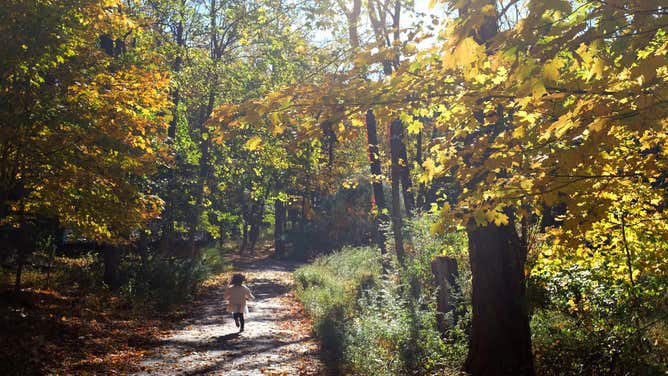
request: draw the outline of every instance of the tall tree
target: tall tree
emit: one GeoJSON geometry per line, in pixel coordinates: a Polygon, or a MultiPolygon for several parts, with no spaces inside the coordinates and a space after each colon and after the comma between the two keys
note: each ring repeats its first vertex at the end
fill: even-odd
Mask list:
{"type": "Polygon", "coordinates": [[[23,219],[41,216],[58,218],[61,225],[73,228],[90,238],[102,241],[127,240],[132,231],[159,212],[162,201],[143,189],[140,183],[154,172],[156,163],[161,159],[163,143],[168,119],[165,113],[169,76],[160,71],[160,59],[147,50],[138,24],[126,14],[121,2],[82,1],[63,4],[42,3],[36,4],[14,1],[4,5],[2,29],[9,39],[0,59],[5,63],[0,94],[0,124],[2,135],[0,142],[0,219],[3,225],[11,225],[23,219]]]}
{"type": "MultiPolygon", "coordinates": [[[[517,233],[517,222],[526,223],[543,208],[560,204],[565,208],[556,233],[572,241],[606,215],[609,199],[623,194],[626,179],[640,179],[633,173],[641,171],[647,178],[642,186],[655,184],[664,168],[653,153],[663,149],[646,137],[665,133],[666,104],[653,94],[664,90],[661,65],[665,64],[665,18],[658,4],[617,6],[605,3],[527,2],[528,12],[507,12],[514,5],[499,7],[494,1],[452,2],[461,17],[450,29],[449,40],[441,49],[443,70],[458,87],[441,88],[449,97],[448,107],[437,120],[446,134],[435,153],[440,165],[429,159],[424,164],[427,175],[445,173],[453,175],[463,186],[454,206],[445,205],[442,215],[445,222],[460,219],[467,227],[473,276],[473,312],[472,337],[465,369],[476,375],[533,374],[524,281],[527,239],[517,233]],[[643,53],[627,54],[630,47],[643,53]]],[[[642,199],[647,207],[646,214],[652,218],[663,209],[642,199]]],[[[425,79],[437,83],[440,75],[425,79]]]]}

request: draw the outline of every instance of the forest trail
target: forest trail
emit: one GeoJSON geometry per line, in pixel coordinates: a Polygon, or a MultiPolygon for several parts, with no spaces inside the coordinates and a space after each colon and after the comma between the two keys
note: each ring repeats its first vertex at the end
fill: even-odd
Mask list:
{"type": "Polygon", "coordinates": [[[200,300],[192,314],[179,328],[172,331],[162,338],[158,347],[144,358],[139,365],[141,370],[136,375],[319,375],[324,373],[324,368],[318,357],[318,344],[310,334],[310,325],[291,292],[293,271],[296,264],[264,258],[260,259],[233,259],[234,272],[242,272],[247,278],[247,284],[257,299],[248,303],[250,312],[244,333],[239,333],[230,314],[226,312],[223,294],[231,273],[221,274],[208,291],[200,300]]]}

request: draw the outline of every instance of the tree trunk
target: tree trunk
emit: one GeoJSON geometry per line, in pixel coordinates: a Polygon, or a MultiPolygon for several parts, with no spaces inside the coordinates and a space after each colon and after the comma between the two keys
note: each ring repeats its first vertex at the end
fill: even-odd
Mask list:
{"type": "Polygon", "coordinates": [[[379,247],[383,256],[386,252],[386,239],[381,227],[382,224],[387,218],[385,211],[387,207],[385,201],[382,182],[382,173],[379,154],[379,146],[377,134],[377,122],[372,110],[368,109],[366,115],[366,127],[368,143],[368,156],[370,165],[372,185],[373,197],[372,204],[378,212],[375,218],[375,240],[379,247]]]}
{"type": "Polygon", "coordinates": [[[359,18],[361,11],[362,0],[353,0],[352,8],[349,11],[341,0],[339,3],[340,6],[346,15],[348,22],[348,27],[349,39],[351,47],[355,50],[359,47],[359,36],[357,28],[359,18]]]}
{"type": "Polygon", "coordinates": [[[191,223],[190,244],[193,260],[199,256],[199,249],[196,244],[195,237],[200,218],[204,210],[203,206],[204,202],[204,196],[205,186],[208,179],[209,169],[209,158],[210,138],[205,124],[207,119],[213,110],[215,98],[215,88],[212,86],[209,91],[208,102],[206,106],[201,110],[200,117],[200,136],[201,134],[199,169],[195,206],[193,209],[193,217],[191,223]]]}
{"type": "Polygon", "coordinates": [[[242,254],[245,252],[248,245],[248,230],[249,224],[248,226],[248,221],[245,217],[242,221],[242,243],[240,248],[239,253],[242,254]]]}
{"type": "Polygon", "coordinates": [[[14,289],[16,293],[21,292],[21,284],[23,268],[27,257],[27,250],[19,248],[17,250],[18,254],[17,267],[16,271],[14,289]]]}
{"type": "Polygon", "coordinates": [[[434,278],[436,287],[438,288],[437,297],[437,309],[438,315],[437,317],[439,330],[443,333],[448,327],[452,327],[457,322],[456,312],[453,312],[453,318],[452,322],[447,322],[444,316],[455,308],[455,304],[452,299],[452,293],[458,290],[457,282],[458,270],[457,261],[451,257],[445,256],[436,256],[431,263],[431,268],[434,278]]]}
{"type": "Polygon", "coordinates": [[[469,241],[469,255],[472,272],[472,300],[473,306],[472,329],[468,355],[463,369],[473,376],[535,376],[533,364],[524,272],[524,266],[526,255],[516,231],[512,223],[501,227],[491,224],[484,226],[471,225],[467,229],[469,241]]]}
{"type": "Polygon", "coordinates": [[[250,247],[250,254],[254,256],[256,244],[259,238],[264,211],[264,203],[265,202],[261,201],[254,204],[253,207],[251,219],[249,235],[250,247]]]}
{"type": "Polygon", "coordinates": [[[118,269],[120,262],[120,251],[118,246],[104,245],[101,250],[103,252],[104,272],[103,279],[105,283],[109,286],[112,291],[117,291],[120,286],[120,282],[118,274],[118,269]]]}
{"type": "Polygon", "coordinates": [[[283,257],[285,252],[284,236],[285,232],[286,212],[285,204],[280,200],[276,199],[274,206],[275,212],[274,237],[274,241],[276,257],[279,258],[283,257]]]}
{"type": "Polygon", "coordinates": [[[392,224],[395,245],[395,249],[398,259],[402,266],[404,265],[405,253],[403,243],[403,235],[402,231],[403,223],[401,211],[400,188],[401,171],[400,158],[400,148],[401,140],[400,138],[402,125],[400,120],[393,120],[390,127],[391,170],[392,224]]]}
{"type": "Polygon", "coordinates": [[[250,218],[249,207],[243,193],[242,193],[239,198],[241,209],[241,238],[242,242],[239,250],[239,254],[243,254],[246,249],[248,241],[248,223],[250,222],[250,218]]]}
{"type": "Polygon", "coordinates": [[[137,251],[140,257],[140,263],[141,261],[140,269],[142,273],[146,273],[148,270],[148,252],[149,240],[147,234],[145,230],[141,230],[139,239],[137,245],[137,251]]]}
{"type": "MultiPolygon", "coordinates": [[[[507,375],[528,376],[535,375],[533,363],[524,271],[526,252],[514,226],[511,214],[510,224],[500,226],[489,224],[480,227],[474,223],[468,223],[467,232],[469,240],[469,255],[472,273],[472,302],[473,310],[471,339],[464,369],[473,376],[503,376],[507,375]]],[[[488,45],[498,32],[497,15],[484,15],[480,24],[470,34],[478,44],[488,45]]],[[[484,131],[489,133],[488,137],[496,137],[503,129],[503,106],[497,106],[498,120],[495,127],[484,127],[484,131]]],[[[469,2],[463,2],[459,10],[461,18],[469,18],[469,2]]],[[[483,110],[474,110],[474,117],[482,124],[484,120],[483,110]]],[[[496,0],[487,0],[475,6],[481,7],[487,4],[496,7],[496,0]]],[[[477,181],[470,181],[468,186],[476,185],[477,181]]]]}
{"type": "MultiPolygon", "coordinates": [[[[30,224],[26,222],[22,222],[19,228],[14,231],[15,239],[13,243],[17,252],[17,268],[15,278],[15,284],[14,288],[16,293],[20,292],[22,279],[23,269],[29,256],[33,253],[35,244],[32,238],[32,235],[34,231],[34,227],[30,224]]],[[[23,206],[20,211],[23,212],[23,206]]]]}
{"type": "Polygon", "coordinates": [[[306,184],[306,188],[302,193],[301,208],[299,223],[300,232],[303,234],[305,232],[306,218],[306,208],[307,192],[309,185],[310,178],[307,175],[306,184]]]}
{"type": "Polygon", "coordinates": [[[415,201],[412,189],[412,182],[410,176],[410,170],[404,138],[404,123],[397,119],[392,122],[391,127],[395,128],[391,130],[392,138],[398,159],[398,171],[401,182],[403,199],[407,217],[411,217],[413,213],[415,205],[415,201]]]}
{"type": "MultiPolygon", "coordinates": [[[[177,195],[176,188],[176,173],[174,167],[168,167],[166,173],[167,187],[165,209],[163,213],[164,221],[162,225],[162,244],[170,244],[174,241],[175,235],[174,221],[175,217],[175,195],[177,195]]],[[[171,92],[173,116],[169,123],[168,132],[169,140],[173,145],[176,141],[177,128],[179,118],[178,113],[178,109],[181,99],[181,94],[177,85],[171,92]]],[[[172,68],[176,76],[181,70],[182,62],[181,49],[185,44],[184,35],[184,24],[183,17],[181,17],[178,24],[174,35],[176,42],[177,53],[172,68]]]]}
{"type": "Polygon", "coordinates": [[[49,248],[50,248],[49,252],[49,256],[47,269],[46,278],[46,284],[47,288],[50,287],[51,283],[51,276],[55,262],[55,256],[57,247],[56,244],[52,244],[49,248]]]}
{"type": "MultiPolygon", "coordinates": [[[[422,166],[423,161],[422,150],[423,132],[424,131],[420,130],[417,136],[416,145],[416,153],[415,160],[418,166],[422,166]]],[[[426,205],[425,190],[425,186],[423,183],[419,183],[419,186],[416,199],[416,203],[417,207],[424,209],[422,210],[427,210],[426,205]]]]}

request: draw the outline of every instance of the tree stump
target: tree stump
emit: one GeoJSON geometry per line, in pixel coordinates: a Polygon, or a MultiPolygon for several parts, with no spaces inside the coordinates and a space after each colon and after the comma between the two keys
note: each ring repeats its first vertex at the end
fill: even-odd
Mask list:
{"type": "Polygon", "coordinates": [[[438,287],[437,298],[438,326],[440,331],[443,332],[449,327],[456,323],[456,316],[449,323],[446,319],[446,313],[451,311],[455,308],[455,304],[452,298],[452,293],[458,289],[456,282],[458,275],[457,261],[453,258],[446,256],[436,256],[431,263],[431,269],[434,276],[435,286],[438,287]]]}

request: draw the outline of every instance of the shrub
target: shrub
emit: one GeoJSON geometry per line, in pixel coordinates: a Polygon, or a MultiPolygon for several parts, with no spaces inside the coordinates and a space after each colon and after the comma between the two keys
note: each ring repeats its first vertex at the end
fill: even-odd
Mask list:
{"type": "Polygon", "coordinates": [[[331,363],[335,364],[342,360],[347,322],[355,311],[356,298],[360,293],[360,286],[366,286],[373,285],[380,274],[380,259],[376,251],[367,247],[359,248],[345,248],[340,252],[318,258],[312,264],[300,268],[295,272],[296,288],[297,295],[304,305],[305,309],[314,321],[314,331],[321,341],[322,347],[331,363]]]}
{"type": "Polygon", "coordinates": [[[128,304],[156,309],[160,311],[165,311],[191,300],[198,289],[209,276],[226,270],[229,266],[224,262],[217,249],[211,248],[203,251],[200,259],[194,260],[155,256],[151,258],[142,266],[140,262],[126,258],[122,264],[121,272],[123,283],[121,287],[121,295],[128,304]]]}
{"type": "Polygon", "coordinates": [[[655,286],[665,286],[667,281],[656,281],[649,278],[642,280],[632,289],[623,281],[617,280],[597,270],[571,265],[551,274],[549,278],[533,278],[532,285],[542,286],[546,298],[541,307],[534,312],[531,325],[536,364],[539,374],[548,375],[663,375],[667,372],[668,348],[665,339],[668,334],[665,313],[668,309],[664,294],[656,294],[655,286]]]}
{"type": "MultiPolygon", "coordinates": [[[[443,374],[456,374],[463,361],[466,349],[465,318],[444,336],[437,329],[435,304],[430,262],[434,255],[443,253],[448,246],[457,247],[462,244],[460,234],[435,238],[422,229],[432,218],[418,217],[420,223],[407,225],[407,235],[411,236],[413,248],[409,250],[409,257],[404,267],[399,267],[396,261],[388,274],[381,276],[381,261],[378,250],[369,247],[345,248],[340,252],[318,258],[310,265],[302,267],[295,272],[297,295],[314,321],[314,329],[335,371],[346,374],[366,375],[443,374]]],[[[466,279],[468,275],[465,271],[462,284],[468,283],[466,279]]]]}

